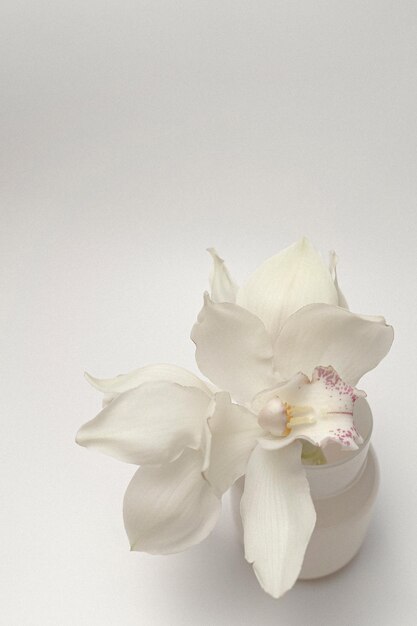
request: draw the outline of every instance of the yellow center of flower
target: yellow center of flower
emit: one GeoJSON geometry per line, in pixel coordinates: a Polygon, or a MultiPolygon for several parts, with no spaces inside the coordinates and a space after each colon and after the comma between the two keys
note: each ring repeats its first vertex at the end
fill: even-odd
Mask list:
{"type": "Polygon", "coordinates": [[[258,420],[261,427],[275,436],[282,437],[288,436],[292,427],[302,425],[312,424],[316,421],[315,410],[310,406],[302,406],[290,405],[281,401],[277,396],[268,401],[261,411],[258,420]]]}

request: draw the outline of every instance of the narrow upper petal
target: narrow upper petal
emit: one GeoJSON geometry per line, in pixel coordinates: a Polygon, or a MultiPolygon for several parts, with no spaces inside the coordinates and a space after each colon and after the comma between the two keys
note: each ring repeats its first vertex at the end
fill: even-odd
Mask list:
{"type": "Polygon", "coordinates": [[[213,302],[226,302],[235,303],[238,288],[231,277],[223,259],[219,256],[214,248],[209,248],[208,251],[212,257],[213,261],[213,265],[210,275],[210,295],[213,302]]]}
{"type": "Polygon", "coordinates": [[[329,254],[329,270],[333,279],[334,283],[338,296],[338,305],[344,308],[349,309],[349,307],[345,297],[341,290],[339,286],[337,272],[338,257],[335,251],[331,251],[329,254]]]}
{"type": "Polygon", "coordinates": [[[137,387],[146,382],[169,382],[176,383],[183,386],[190,386],[198,388],[210,395],[212,395],[208,387],[202,380],[192,373],[185,369],[175,365],[167,364],[151,364],[137,369],[125,374],[119,375],[113,378],[103,379],[96,378],[85,372],[85,376],[89,383],[98,390],[106,394],[119,394],[137,387]]]}
{"type": "Polygon", "coordinates": [[[171,461],[179,456],[186,447],[199,448],[203,434],[203,426],[212,400],[205,392],[194,387],[184,387],[176,383],[160,382],[148,382],[119,395],[92,420],[84,425],[78,432],[76,440],[81,445],[92,448],[126,462],[138,464],[157,464],[171,461]]]}
{"type": "Polygon", "coordinates": [[[256,575],[262,588],[277,599],[293,586],[299,575],[307,546],[316,523],[316,514],[310,494],[309,486],[301,460],[301,443],[297,441],[282,450],[267,451],[257,446],[250,457],[245,478],[244,492],[241,503],[241,512],[244,531],[245,557],[253,566],[256,575]]]}
{"type": "Polygon", "coordinates": [[[147,552],[153,554],[168,554],[182,551],[200,542],[207,537],[217,522],[221,507],[220,501],[208,483],[203,477],[201,471],[203,456],[201,452],[188,449],[175,461],[161,466],[143,466],[137,470],[127,489],[124,500],[124,523],[132,550],[147,552]]]}
{"type": "Polygon", "coordinates": [[[307,239],[302,240],[265,261],[250,277],[246,283],[238,290],[236,303],[257,315],[263,322],[274,339],[285,321],[293,312],[310,303],[323,303],[338,304],[338,294],[329,270],[318,253],[307,239]]]}
{"type": "Polygon", "coordinates": [[[192,330],[191,337],[196,345],[196,359],[199,369],[219,388],[227,390],[240,401],[248,401],[259,391],[274,384],[275,380],[272,373],[273,354],[270,339],[262,322],[255,316],[239,306],[229,303],[215,303],[205,294],[204,305],[192,330]]]}
{"type": "Polygon", "coordinates": [[[214,414],[207,419],[212,436],[209,465],[205,473],[206,478],[219,494],[225,493],[237,479],[244,474],[249,457],[257,442],[257,438],[263,434],[255,415],[245,408],[239,405],[231,403],[229,394],[224,391],[215,395],[216,404],[214,414]]]}
{"type": "Polygon", "coordinates": [[[393,340],[393,330],[382,317],[374,318],[355,314],[341,307],[323,304],[311,304],[293,314],[285,323],[277,339],[274,347],[276,368],[283,379],[288,379],[293,375],[300,371],[310,376],[317,364],[331,364],[345,382],[354,386],[364,374],[375,367],[389,351],[393,340]]]}

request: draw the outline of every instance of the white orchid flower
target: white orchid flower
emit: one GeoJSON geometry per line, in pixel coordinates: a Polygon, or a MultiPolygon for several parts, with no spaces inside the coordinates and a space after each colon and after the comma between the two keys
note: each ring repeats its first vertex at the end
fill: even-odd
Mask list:
{"type": "Polygon", "coordinates": [[[87,375],[88,382],[105,394],[104,408],[94,419],[84,425],[77,433],[76,440],[80,445],[92,448],[125,462],[141,465],[128,486],[124,500],[124,523],[132,550],[143,551],[155,554],[167,554],[180,551],[200,542],[210,533],[218,518],[221,506],[219,498],[202,473],[206,469],[211,436],[207,426],[207,418],[214,412],[221,414],[221,408],[217,406],[216,396],[202,380],[186,370],[173,365],[162,364],[147,366],[112,379],[100,380],[87,375]]]}
{"type": "Polygon", "coordinates": [[[274,597],[279,597],[293,586],[300,572],[306,548],[315,525],[316,515],[302,461],[302,439],[321,447],[331,439],[347,449],[354,449],[362,441],[353,424],[353,407],[356,399],[365,394],[353,388],[361,376],[376,366],[389,350],[393,339],[393,331],[383,318],[357,315],[348,311],[335,274],[336,257],[332,254],[330,268],[326,267],[318,254],[307,240],[302,240],[264,263],[240,289],[235,286],[222,260],[212,251],[215,263],[211,281],[212,297],[206,294],[204,305],[192,332],[198,367],[215,385],[230,392],[237,403],[232,403],[228,394],[218,394],[216,408],[208,420],[212,435],[210,462],[204,473],[207,479],[220,496],[241,476],[245,474],[245,484],[241,507],[246,559],[251,563],[262,587],[274,597]]]}

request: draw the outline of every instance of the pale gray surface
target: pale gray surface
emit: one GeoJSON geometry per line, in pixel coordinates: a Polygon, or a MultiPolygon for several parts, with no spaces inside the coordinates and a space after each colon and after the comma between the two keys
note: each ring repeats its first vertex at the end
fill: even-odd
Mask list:
{"type": "Polygon", "coordinates": [[[0,8],[1,138],[2,409],[0,443],[2,450],[1,593],[0,621],[8,626],[150,626],[282,624],[318,626],[413,625],[417,622],[416,579],[416,420],[415,416],[416,328],[416,40],[417,6],[415,1],[159,2],[38,1],[3,0],[0,8]],[[235,542],[228,509],[210,540],[189,552],[168,558],[129,553],[121,518],[121,497],[134,468],[76,447],[72,440],[78,426],[98,412],[100,398],[82,379],[83,369],[105,377],[151,362],[166,361],[193,368],[193,347],[187,336],[202,301],[209,264],[204,248],[214,244],[240,280],[263,260],[304,233],[324,252],[334,246],[340,255],[340,279],[353,311],[385,315],[398,331],[392,352],[383,364],[362,381],[375,414],[374,442],[381,462],[382,484],[375,520],[362,554],[344,571],[324,581],[299,584],[278,603],[263,594],[235,542]]]}

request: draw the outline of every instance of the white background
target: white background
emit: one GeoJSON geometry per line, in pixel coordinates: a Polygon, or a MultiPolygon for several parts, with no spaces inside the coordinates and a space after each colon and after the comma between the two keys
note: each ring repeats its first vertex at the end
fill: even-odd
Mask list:
{"type": "Polygon", "coordinates": [[[125,1],[44,1],[3,0],[0,7],[1,141],[1,486],[0,622],[8,626],[156,626],[284,624],[310,626],[413,625],[417,623],[416,576],[417,545],[416,310],[417,4],[413,1],[125,1]],[[121,516],[122,494],[135,468],[75,446],[76,429],[100,410],[100,396],[83,381],[83,369],[103,378],[152,362],[170,361],[194,370],[190,329],[201,304],[210,264],[204,248],[215,245],[240,282],[259,262],[306,234],[323,253],[334,247],[340,256],[340,281],[353,311],[386,316],[396,329],[396,341],[388,358],[362,381],[375,415],[374,443],[381,463],[382,480],[375,518],[360,555],[338,575],[318,582],[300,583],[278,602],[262,593],[235,540],[226,499],[222,521],[208,541],[188,552],[168,558],[129,553],[121,516]]]}

